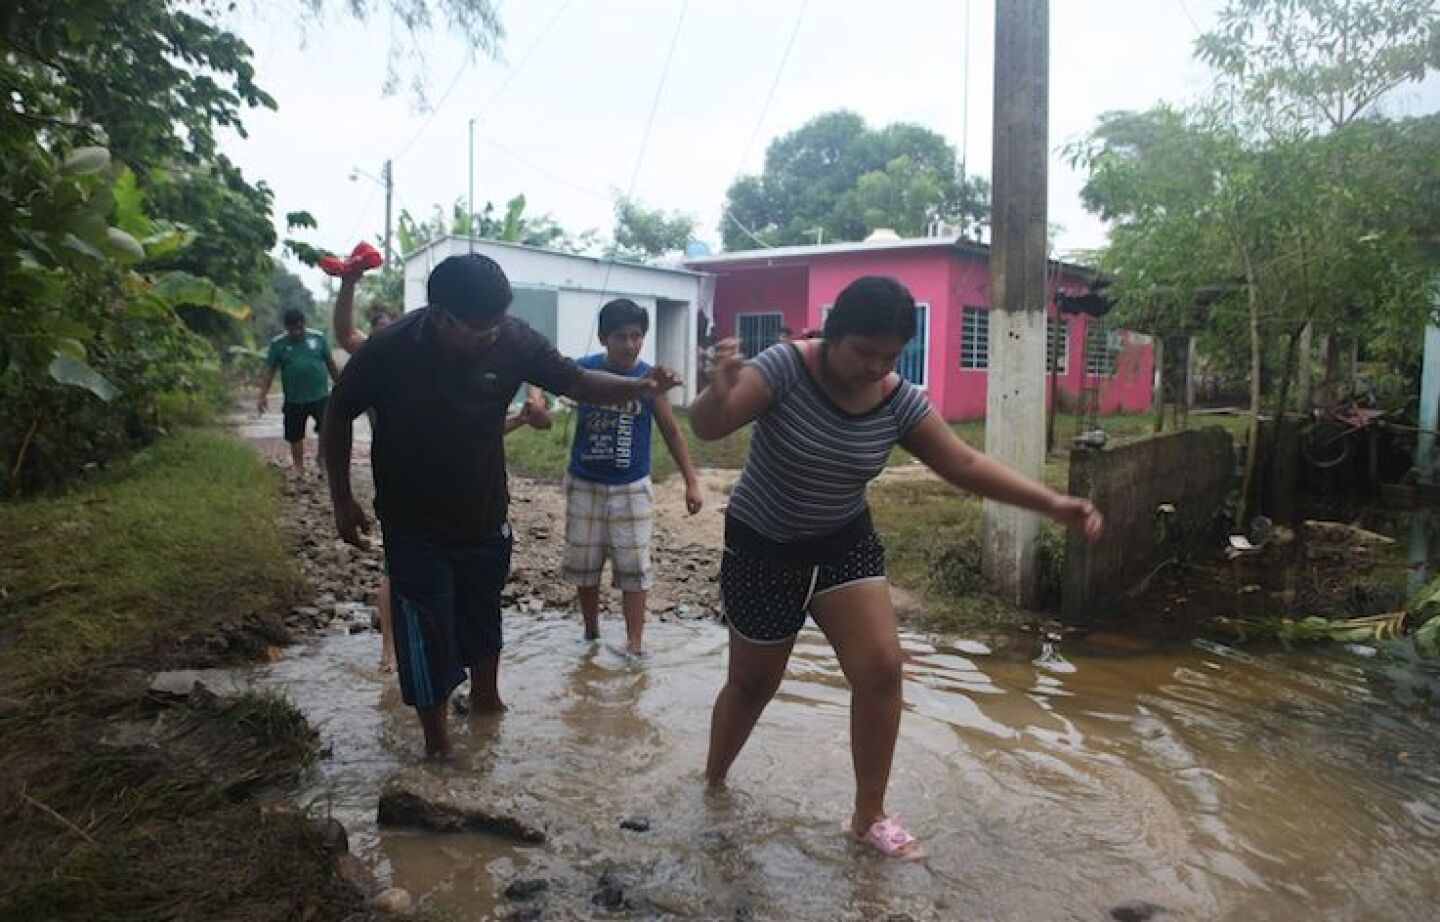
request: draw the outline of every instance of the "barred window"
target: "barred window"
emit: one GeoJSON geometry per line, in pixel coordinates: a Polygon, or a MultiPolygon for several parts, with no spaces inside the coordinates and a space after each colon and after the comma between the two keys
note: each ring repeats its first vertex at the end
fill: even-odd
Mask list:
{"type": "Polygon", "coordinates": [[[989,309],[966,306],[962,310],[961,349],[960,368],[965,369],[987,369],[989,357],[989,309]]]}
{"type": "Polygon", "coordinates": [[[1067,318],[1060,316],[1047,316],[1047,373],[1063,375],[1068,373],[1069,323],[1067,318]]]}
{"type": "Polygon", "coordinates": [[[1118,353],[1118,335],[1104,324],[1094,321],[1088,325],[1086,340],[1086,374],[1090,376],[1114,376],[1116,369],[1116,361],[1118,353]]]}

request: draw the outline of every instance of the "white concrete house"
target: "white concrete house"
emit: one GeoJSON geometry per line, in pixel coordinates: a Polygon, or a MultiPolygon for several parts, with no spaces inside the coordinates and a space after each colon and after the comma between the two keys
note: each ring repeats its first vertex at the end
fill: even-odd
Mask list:
{"type": "Polygon", "coordinates": [[[683,376],[684,387],[672,390],[672,402],[687,405],[696,397],[698,313],[712,316],[714,276],[684,269],[654,266],[576,255],[498,241],[446,236],[404,256],[405,308],[406,312],[426,305],[426,281],[432,269],[447,257],[476,251],[494,260],[505,270],[516,296],[509,312],[549,338],[560,352],[574,358],[600,351],[597,322],[601,305],[617,297],[627,297],[648,311],[651,322],[641,359],[670,367],[683,376]]]}

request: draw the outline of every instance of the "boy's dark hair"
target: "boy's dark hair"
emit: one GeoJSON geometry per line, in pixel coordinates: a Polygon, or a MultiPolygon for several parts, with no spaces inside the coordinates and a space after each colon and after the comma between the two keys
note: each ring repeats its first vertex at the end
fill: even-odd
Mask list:
{"type": "Polygon", "coordinates": [[[905,286],[893,278],[881,276],[864,276],[850,283],[837,297],[824,325],[823,337],[827,340],[834,340],[849,335],[895,337],[907,342],[916,334],[915,301],[905,286]]]}
{"type": "Polygon", "coordinates": [[[642,333],[648,333],[649,323],[648,313],[631,299],[621,298],[609,301],[601,308],[598,319],[599,337],[603,340],[613,332],[623,327],[633,325],[639,326],[642,333]]]}
{"type": "Polygon", "coordinates": [[[430,273],[427,283],[427,299],[429,304],[473,326],[484,327],[492,325],[508,308],[513,298],[511,286],[503,270],[495,261],[481,254],[472,253],[448,257],[430,273]]]}
{"type": "Polygon", "coordinates": [[[287,327],[294,325],[304,325],[305,321],[305,317],[304,312],[298,309],[292,308],[283,312],[282,319],[282,324],[287,327]]]}

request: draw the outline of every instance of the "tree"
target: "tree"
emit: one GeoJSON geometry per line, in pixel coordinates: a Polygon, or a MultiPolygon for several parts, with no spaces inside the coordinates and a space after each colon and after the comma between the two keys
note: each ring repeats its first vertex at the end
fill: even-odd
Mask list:
{"type": "MultiPolygon", "coordinates": [[[[1414,338],[1427,313],[1426,271],[1418,241],[1435,222],[1440,163],[1433,155],[1440,120],[1434,118],[1396,123],[1359,121],[1329,135],[1250,141],[1213,110],[1184,113],[1162,107],[1146,113],[1107,115],[1077,155],[1091,173],[1083,194],[1088,207],[1112,223],[1101,267],[1113,275],[1121,322],[1164,333],[1199,333],[1211,357],[1247,356],[1239,365],[1250,377],[1251,445],[1256,447],[1268,380],[1275,408],[1285,408],[1302,331],[1308,323],[1329,335],[1385,342],[1414,338]]],[[[1246,497],[1255,473],[1247,468],[1246,497]]]]}
{"type": "Polygon", "coordinates": [[[1404,83],[1422,80],[1428,71],[1440,66],[1440,11],[1431,0],[1232,0],[1219,14],[1217,28],[1197,40],[1197,57],[1216,68],[1251,113],[1264,113],[1267,122],[1336,130],[1370,114],[1385,94],[1404,83]]]}
{"type": "MultiPolygon", "coordinates": [[[[191,332],[199,328],[219,341],[237,336],[248,311],[244,299],[271,284],[271,194],[263,184],[250,182],[216,148],[217,133],[228,130],[244,135],[243,112],[275,104],[256,84],[250,49],[223,24],[236,5],[215,0],[9,0],[0,16],[0,84],[5,96],[5,118],[0,120],[0,454],[5,494],[12,494],[56,481],[154,434],[160,426],[158,396],[175,391],[220,395],[215,346],[191,332]]],[[[430,30],[432,14],[442,13],[478,47],[491,49],[500,32],[490,0],[342,0],[357,17],[384,9],[398,13],[408,36],[430,30]]],[[[330,0],[296,0],[317,14],[331,7],[330,0]]]]}
{"type": "Polygon", "coordinates": [[[571,234],[549,214],[525,215],[527,201],[523,192],[507,201],[503,215],[497,215],[494,203],[488,200],[474,216],[467,214],[464,199],[457,199],[448,211],[438,204],[434,206],[428,219],[418,219],[406,209],[401,210],[397,224],[396,237],[401,255],[412,253],[429,243],[447,236],[468,236],[473,233],[478,238],[495,240],[576,253],[586,251],[594,245],[595,231],[571,234]]]}
{"type": "Polygon", "coordinates": [[[1223,82],[1214,98],[1186,113],[1162,107],[1146,113],[1111,113],[1072,154],[1090,170],[1084,201],[1113,226],[1102,264],[1114,274],[1123,317],[1164,330],[1195,329],[1210,341],[1212,357],[1244,352],[1250,380],[1250,436],[1241,517],[1251,510],[1260,418],[1268,383],[1280,441],[1294,368],[1310,359],[1298,350],[1307,325],[1323,334],[1418,351],[1418,331],[1429,311],[1428,274],[1419,241],[1434,233],[1440,208],[1437,118],[1390,122],[1373,117],[1379,100],[1392,88],[1422,77],[1440,62],[1440,15],[1428,0],[1231,0],[1221,14],[1218,28],[1197,41],[1197,56],[1218,68],[1223,82]],[[1193,310],[1203,293],[1210,308],[1201,316],[1193,310]]]}
{"type": "Polygon", "coordinates": [[[494,55],[504,34],[498,13],[499,3],[494,0],[298,0],[310,21],[323,28],[330,18],[347,14],[361,21],[382,19],[390,24],[390,44],[383,86],[387,93],[395,92],[403,80],[408,80],[415,99],[423,106],[427,104],[428,84],[425,49],[431,42],[435,23],[443,19],[451,31],[459,34],[471,50],[494,55]]]}
{"type": "Polygon", "coordinates": [[[872,131],[859,115],[844,110],[823,114],[770,144],[763,173],[735,180],[727,194],[722,233],[727,249],[814,242],[818,239],[859,240],[879,226],[891,227],[903,236],[923,236],[938,222],[958,227],[961,234],[976,239],[989,219],[989,185],[982,177],[961,177],[953,147],[934,131],[915,125],[895,124],[872,131]]]}
{"type": "Polygon", "coordinates": [[[660,209],[648,209],[635,200],[617,195],[614,206],[615,222],[613,233],[614,241],[608,252],[609,256],[642,261],[655,258],[674,251],[683,251],[692,237],[696,223],[695,218],[676,212],[668,213],[660,209]]]}
{"type": "Polygon", "coordinates": [[[309,326],[320,329],[327,329],[329,325],[325,312],[317,311],[315,298],[299,276],[277,263],[273,267],[271,277],[265,290],[252,301],[248,325],[256,342],[261,345],[283,331],[282,317],[288,310],[295,309],[305,314],[309,326]]]}

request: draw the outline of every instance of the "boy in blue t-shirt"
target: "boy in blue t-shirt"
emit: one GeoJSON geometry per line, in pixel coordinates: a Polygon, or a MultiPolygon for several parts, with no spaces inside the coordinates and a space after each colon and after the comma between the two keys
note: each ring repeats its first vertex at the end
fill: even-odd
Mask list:
{"type": "MultiPolygon", "coordinates": [[[[576,412],[576,428],[566,482],[566,543],[562,572],[564,579],[577,587],[586,640],[599,637],[600,577],[606,557],[611,560],[613,585],[622,591],[628,650],[633,654],[643,653],[643,630],[648,589],[653,585],[650,547],[653,530],[652,488],[649,474],[652,418],[686,482],[686,507],[691,516],[701,510],[703,500],[696,473],[669,401],[651,399],[618,406],[578,405],[576,412]]],[[[646,310],[627,298],[607,302],[599,312],[599,338],[606,351],[579,359],[580,367],[636,377],[648,375],[651,367],[638,359],[650,323],[646,310]]]]}

